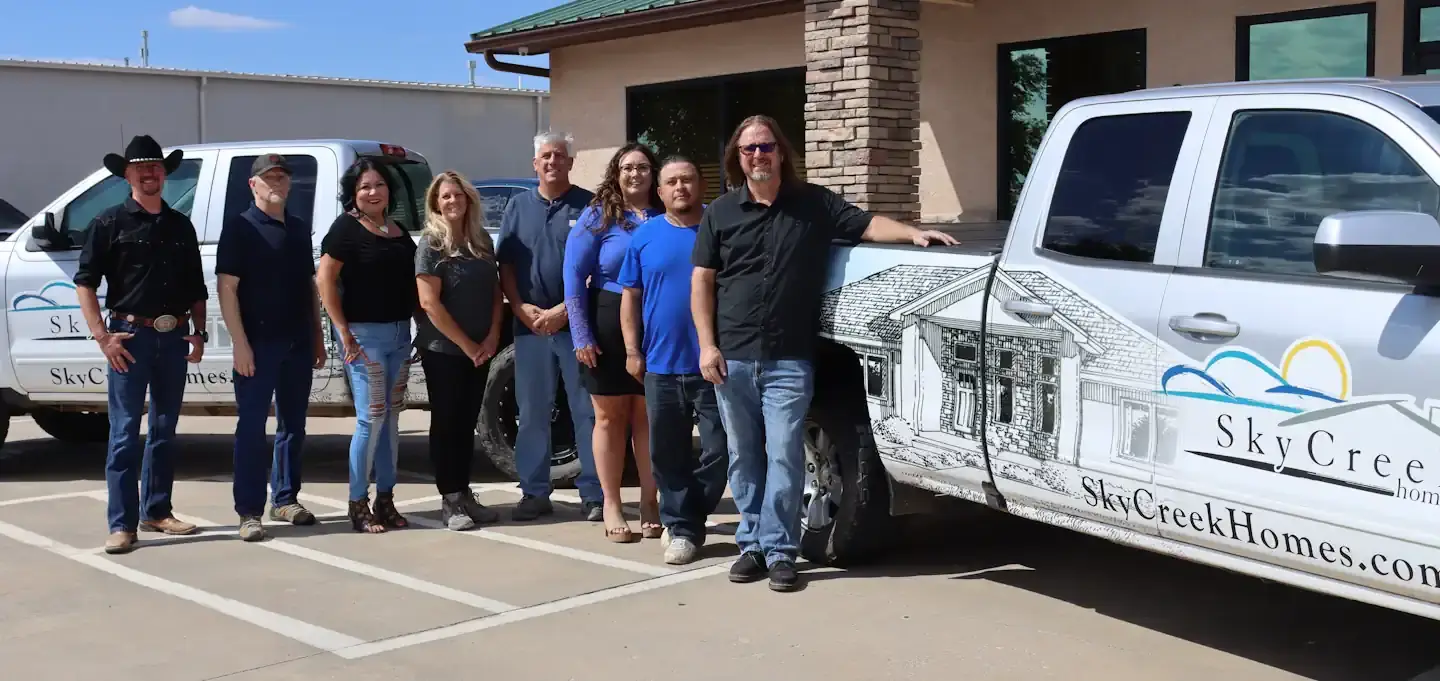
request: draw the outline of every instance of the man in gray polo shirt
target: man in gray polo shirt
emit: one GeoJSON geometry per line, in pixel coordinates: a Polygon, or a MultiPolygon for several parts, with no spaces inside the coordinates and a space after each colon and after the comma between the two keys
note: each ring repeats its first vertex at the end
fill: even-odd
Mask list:
{"type": "Polygon", "coordinates": [[[559,378],[564,380],[582,472],[576,482],[588,521],[601,521],[603,496],[594,467],[591,444],[594,416],[590,396],[581,383],[564,304],[563,260],[566,237],[580,214],[593,198],[593,193],[570,183],[569,172],[573,163],[570,136],[547,132],[535,137],[533,166],[539,179],[539,187],[513,197],[504,211],[497,246],[502,288],[514,314],[515,381],[520,413],[515,455],[522,496],[511,516],[521,522],[554,513],[550,500],[551,418],[559,378]]]}

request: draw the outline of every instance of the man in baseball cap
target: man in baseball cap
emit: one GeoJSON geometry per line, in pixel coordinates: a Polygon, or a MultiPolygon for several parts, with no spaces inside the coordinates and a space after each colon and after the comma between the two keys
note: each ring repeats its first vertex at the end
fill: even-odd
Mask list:
{"type": "Polygon", "coordinates": [[[318,295],[315,289],[310,226],[307,221],[286,209],[293,173],[290,163],[280,154],[266,153],[254,158],[249,183],[254,201],[246,210],[225,220],[217,248],[216,273],[222,313],[232,339],[237,419],[235,434],[233,493],[241,539],[255,542],[265,537],[261,516],[266,502],[267,468],[274,468],[268,480],[272,489],[270,520],[302,525],[314,524],[315,516],[298,502],[301,479],[301,455],[313,369],[321,368],[328,355],[321,336],[318,295]],[[275,406],[277,422],[273,453],[265,447],[266,423],[272,400],[275,406]]]}

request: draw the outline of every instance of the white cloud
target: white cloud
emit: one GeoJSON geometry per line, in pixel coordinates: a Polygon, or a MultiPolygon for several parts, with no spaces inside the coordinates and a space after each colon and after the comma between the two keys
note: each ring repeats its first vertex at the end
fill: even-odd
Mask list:
{"type": "Polygon", "coordinates": [[[223,30],[267,30],[285,28],[287,24],[277,21],[204,9],[191,5],[171,12],[169,16],[170,25],[181,28],[223,30]]]}

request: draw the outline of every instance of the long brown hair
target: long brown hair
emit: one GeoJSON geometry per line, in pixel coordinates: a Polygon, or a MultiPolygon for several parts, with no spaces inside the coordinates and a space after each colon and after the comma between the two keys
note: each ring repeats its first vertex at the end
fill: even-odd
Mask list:
{"type": "Polygon", "coordinates": [[[799,176],[794,164],[795,154],[794,148],[781,129],[777,121],[769,116],[761,114],[751,116],[743,120],[735,129],[724,150],[723,158],[727,184],[733,187],[744,186],[746,177],[741,166],[739,140],[742,133],[748,128],[754,125],[763,125],[772,133],[781,153],[780,176],[783,184],[791,184],[799,182],[799,176]]]}
{"type": "MultiPolygon", "coordinates": [[[[596,233],[603,232],[614,224],[626,225],[625,210],[625,196],[620,184],[620,162],[623,157],[634,151],[640,151],[646,158],[651,168],[651,176],[648,197],[652,208],[662,206],[658,193],[658,183],[657,178],[660,166],[656,153],[648,146],[642,143],[632,142],[619,149],[612,157],[607,165],[601,183],[596,189],[592,204],[600,208],[602,219],[592,230],[596,233]]],[[[633,226],[626,226],[627,232],[633,226]]]]}
{"type": "Polygon", "coordinates": [[[426,192],[425,199],[426,212],[424,228],[422,234],[429,244],[441,252],[444,258],[471,257],[493,262],[495,258],[493,241],[483,223],[483,210],[480,197],[471,182],[458,172],[447,170],[436,175],[426,192]],[[446,182],[454,183],[466,197],[466,209],[460,230],[452,229],[441,213],[438,202],[441,186],[446,182]]]}

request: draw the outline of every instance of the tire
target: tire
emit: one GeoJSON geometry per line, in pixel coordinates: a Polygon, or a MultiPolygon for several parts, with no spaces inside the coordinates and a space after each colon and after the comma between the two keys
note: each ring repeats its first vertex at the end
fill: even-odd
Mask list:
{"type": "MultiPolygon", "coordinates": [[[[481,448],[495,467],[512,480],[518,480],[515,452],[515,442],[518,431],[518,403],[515,397],[514,345],[509,345],[492,360],[477,428],[481,448]]],[[[557,488],[573,486],[581,471],[581,467],[563,382],[557,380],[557,394],[551,421],[552,450],[550,472],[551,484],[557,488]]]]}
{"type": "Polygon", "coordinates": [[[11,407],[5,402],[0,399],[0,449],[3,449],[5,442],[8,438],[8,432],[10,425],[11,407]]]}
{"type": "Polygon", "coordinates": [[[850,416],[837,407],[815,404],[805,422],[806,470],[805,490],[802,500],[802,532],[799,553],[809,561],[829,566],[841,567],[862,562],[871,557],[882,547],[889,530],[889,487],[886,473],[868,430],[868,415],[850,416]],[[819,486],[822,476],[830,481],[824,494],[819,486]],[[834,493],[836,480],[839,488],[838,499],[834,493]]]}
{"type": "Polygon", "coordinates": [[[110,430],[108,414],[104,412],[68,412],[51,409],[36,409],[32,415],[37,425],[49,435],[59,441],[72,444],[88,444],[103,443],[108,439],[110,430]]]}

